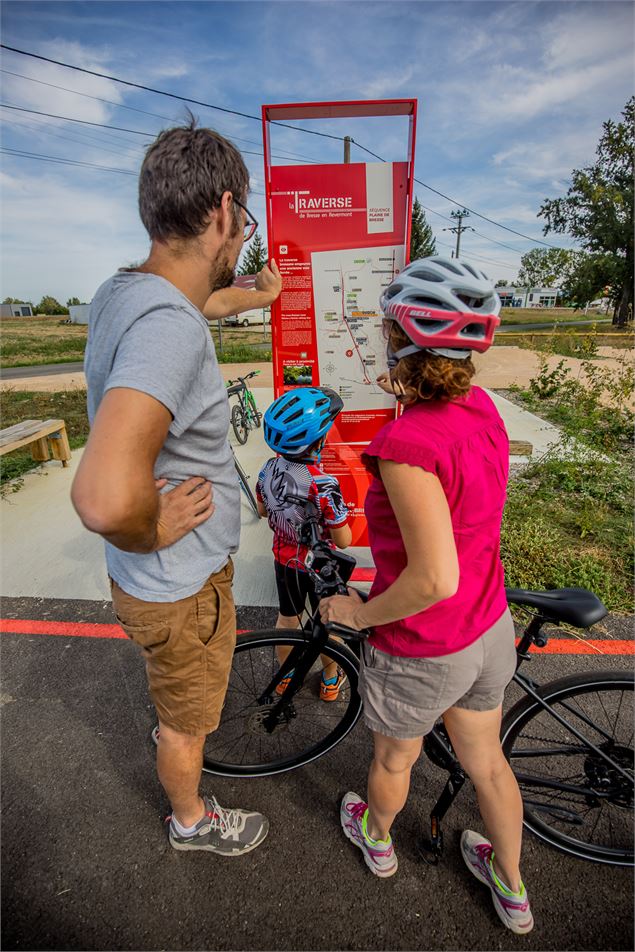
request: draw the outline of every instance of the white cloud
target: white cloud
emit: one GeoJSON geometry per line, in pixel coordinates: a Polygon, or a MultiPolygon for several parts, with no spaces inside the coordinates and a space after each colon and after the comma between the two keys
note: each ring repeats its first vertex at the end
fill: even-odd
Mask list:
{"type": "Polygon", "coordinates": [[[1,181],[5,230],[3,241],[1,297],[10,296],[39,300],[43,294],[51,294],[64,302],[73,295],[89,301],[98,285],[121,265],[145,255],[149,243],[136,213],[136,180],[113,175],[109,184],[96,189],[90,176],[100,173],[74,171],[75,184],[52,171],[38,175],[2,173],[1,181]]]}

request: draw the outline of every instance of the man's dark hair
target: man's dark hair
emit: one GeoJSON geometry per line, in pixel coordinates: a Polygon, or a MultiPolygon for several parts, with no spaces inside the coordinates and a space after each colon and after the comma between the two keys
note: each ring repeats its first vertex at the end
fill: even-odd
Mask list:
{"type": "Polygon", "coordinates": [[[229,191],[239,201],[244,202],[248,193],[249,174],[241,155],[233,144],[210,128],[196,128],[196,121],[192,115],[188,126],[177,127],[163,131],[149,147],[142,165],[139,181],[139,210],[141,219],[151,239],[164,241],[171,238],[193,238],[203,233],[207,226],[210,212],[220,206],[223,193],[229,191]]]}

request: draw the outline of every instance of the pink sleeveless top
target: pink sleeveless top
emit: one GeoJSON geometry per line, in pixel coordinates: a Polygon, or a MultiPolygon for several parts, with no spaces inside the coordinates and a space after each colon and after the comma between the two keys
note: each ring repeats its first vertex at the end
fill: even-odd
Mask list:
{"type": "Polygon", "coordinates": [[[374,476],[366,496],[365,511],[368,523],[370,545],[377,572],[369,597],[377,596],[392,584],[406,565],[407,559],[399,528],[383,484],[377,474],[377,459],[385,459],[420,467],[438,477],[448,501],[458,556],[460,578],[457,594],[413,616],[375,628],[370,641],[380,650],[395,656],[412,657],[435,657],[459,651],[474,642],[499,620],[506,609],[503,568],[500,557],[500,529],[506,494],[509,454],[508,439],[503,422],[490,397],[480,387],[473,387],[467,396],[454,401],[420,403],[405,410],[399,418],[384,427],[367,448],[363,459],[374,476]]]}

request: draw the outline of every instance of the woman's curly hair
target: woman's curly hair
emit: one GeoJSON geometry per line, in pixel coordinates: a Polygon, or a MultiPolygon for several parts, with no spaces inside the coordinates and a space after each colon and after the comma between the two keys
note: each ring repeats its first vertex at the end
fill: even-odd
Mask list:
{"type": "MultiPolygon", "coordinates": [[[[394,390],[405,407],[421,401],[434,400],[447,401],[465,396],[469,393],[475,369],[470,356],[460,360],[448,358],[424,350],[402,358],[390,372],[390,377],[394,390]]],[[[385,334],[391,349],[395,352],[412,343],[398,324],[394,321],[384,322],[385,334]]]]}

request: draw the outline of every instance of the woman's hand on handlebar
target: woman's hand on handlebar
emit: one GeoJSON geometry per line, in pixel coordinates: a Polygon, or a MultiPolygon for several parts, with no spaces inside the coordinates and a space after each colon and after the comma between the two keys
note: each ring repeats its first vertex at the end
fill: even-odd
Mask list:
{"type": "Polygon", "coordinates": [[[345,625],[358,631],[364,629],[366,625],[359,616],[365,604],[357,592],[349,587],[347,595],[335,595],[322,599],[319,604],[320,619],[324,624],[334,622],[345,625]]]}

